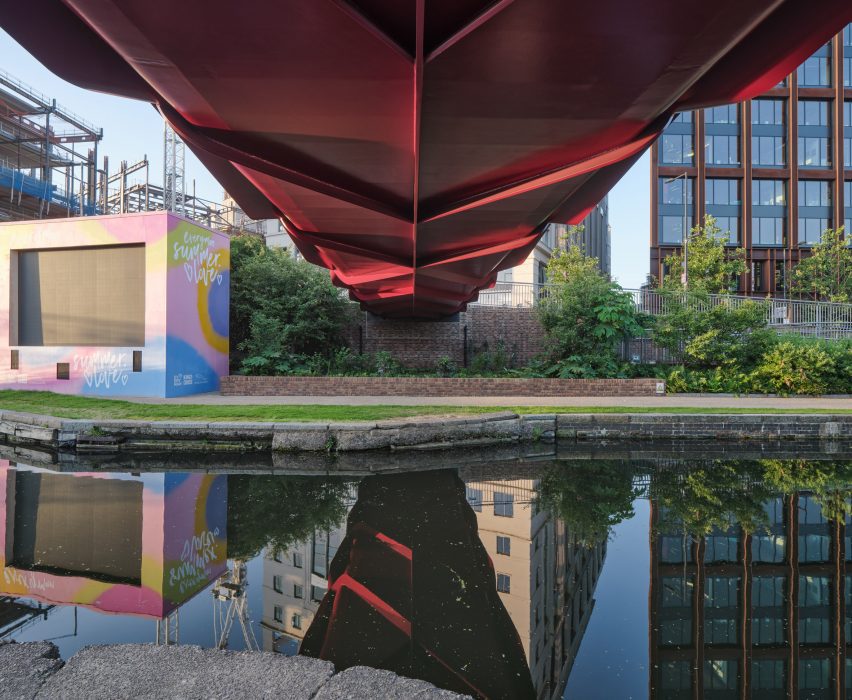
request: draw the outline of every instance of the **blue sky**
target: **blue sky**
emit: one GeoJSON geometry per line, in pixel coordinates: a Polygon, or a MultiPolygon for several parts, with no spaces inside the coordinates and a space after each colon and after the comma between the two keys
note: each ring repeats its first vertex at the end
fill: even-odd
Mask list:
{"type": "MultiPolygon", "coordinates": [[[[53,75],[4,32],[0,29],[0,67],[30,86],[54,98],[61,104],[90,122],[103,128],[104,137],[99,148],[99,154],[109,156],[110,170],[114,172],[123,159],[133,164],[147,155],[151,166],[151,182],[162,183],[163,151],[163,123],[158,113],[148,104],[85,90],[68,83],[53,75]]],[[[635,288],[643,283],[649,268],[649,189],[650,167],[647,153],[637,163],[614,188],[610,194],[609,205],[612,234],[612,275],[625,287],[635,288]]],[[[186,170],[187,192],[191,191],[193,178],[196,183],[196,194],[208,200],[221,201],[222,188],[193,155],[187,152],[186,170]]]]}

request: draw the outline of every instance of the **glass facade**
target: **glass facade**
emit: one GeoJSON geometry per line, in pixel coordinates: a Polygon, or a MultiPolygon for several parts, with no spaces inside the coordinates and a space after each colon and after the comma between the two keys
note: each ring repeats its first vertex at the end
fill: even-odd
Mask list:
{"type": "Polygon", "coordinates": [[[740,164],[739,147],[739,135],[706,134],[705,139],[705,159],[708,165],[723,166],[734,166],[740,164]]]}
{"type": "Polygon", "coordinates": [[[661,164],[680,164],[693,165],[694,155],[693,138],[691,134],[663,134],[660,139],[660,146],[659,151],[661,164]]]}
{"type": "Polygon", "coordinates": [[[799,245],[814,245],[820,241],[823,231],[831,225],[831,182],[822,180],[800,180],[798,184],[798,204],[799,208],[798,229],[799,245]]]}
{"type": "Polygon", "coordinates": [[[800,87],[831,87],[831,44],[826,44],[800,65],[797,71],[797,82],[800,87]]]}

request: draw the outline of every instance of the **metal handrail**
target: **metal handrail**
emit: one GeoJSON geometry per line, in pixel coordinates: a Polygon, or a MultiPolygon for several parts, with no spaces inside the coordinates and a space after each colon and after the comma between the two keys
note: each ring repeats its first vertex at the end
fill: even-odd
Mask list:
{"type": "MultiPolygon", "coordinates": [[[[631,297],[637,311],[655,316],[665,314],[673,304],[684,304],[690,309],[701,311],[721,305],[736,308],[746,303],[759,303],[764,310],[767,326],[786,332],[823,337],[852,337],[852,304],[771,297],[753,297],[737,295],[717,294],[696,295],[683,293],[665,293],[652,289],[624,289],[631,297]]],[[[550,298],[557,285],[514,282],[497,282],[494,287],[480,292],[477,300],[468,306],[530,308],[539,305],[543,299],[550,298]]]]}

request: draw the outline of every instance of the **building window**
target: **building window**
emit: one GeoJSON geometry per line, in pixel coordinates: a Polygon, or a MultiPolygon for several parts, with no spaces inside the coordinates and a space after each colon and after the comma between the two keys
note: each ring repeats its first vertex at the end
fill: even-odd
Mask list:
{"type": "Polygon", "coordinates": [[[830,227],[830,219],[823,217],[799,217],[798,222],[798,241],[799,245],[804,245],[811,246],[819,243],[825,230],[830,227]]]}
{"type": "Polygon", "coordinates": [[[738,113],[738,104],[729,104],[710,108],[704,109],[705,121],[709,124],[739,124],[738,113]]]}
{"type": "MultiPolygon", "coordinates": [[[[659,244],[681,244],[684,237],[683,225],[684,226],[683,216],[661,215],[659,218],[659,244]]],[[[691,214],[687,216],[686,225],[687,230],[692,229],[692,218],[691,214]]]]}
{"type": "Polygon", "coordinates": [[[273,590],[279,593],[283,593],[283,587],[282,576],[276,574],[273,578],[273,590]]]}
{"type": "Polygon", "coordinates": [[[740,181],[736,179],[724,179],[708,178],[706,181],[705,205],[740,205],[741,201],[740,196],[740,181]]]}
{"type": "Polygon", "coordinates": [[[830,137],[804,137],[800,136],[798,139],[798,165],[804,167],[831,167],[831,162],[830,146],[831,142],[830,137]]]}
{"type": "Polygon", "coordinates": [[[799,180],[798,185],[798,203],[799,207],[831,207],[831,182],[822,180],[799,180]]]}
{"type": "Polygon", "coordinates": [[[495,491],[494,496],[494,515],[504,517],[513,517],[513,495],[503,492],[495,491]]]}
{"type": "Polygon", "coordinates": [[[755,206],[786,206],[785,184],[785,180],[753,180],[752,185],[752,204],[755,206]]]}
{"type": "Polygon", "coordinates": [[[720,231],[719,238],[725,241],[726,245],[730,245],[735,246],[739,244],[739,217],[733,216],[713,216],[720,231]]]}
{"type": "Polygon", "coordinates": [[[672,119],[671,123],[674,124],[676,123],[691,124],[693,120],[691,110],[686,112],[682,112],[676,113],[672,119]]]}
{"type": "Polygon", "coordinates": [[[797,74],[798,85],[806,87],[827,87],[831,85],[830,68],[830,43],[822,47],[813,55],[807,59],[798,67],[797,74]]]}
{"type": "Polygon", "coordinates": [[[659,156],[659,162],[663,164],[685,164],[692,165],[694,156],[693,139],[691,134],[664,134],[661,137],[660,141],[659,156]]]}
{"type": "Polygon", "coordinates": [[[498,535],[496,538],[496,544],[497,554],[509,556],[510,552],[511,542],[509,537],[501,536],[498,535]]]}
{"type": "Polygon", "coordinates": [[[510,576],[505,574],[497,573],[497,588],[498,592],[508,594],[510,593],[510,576]]]}
{"type": "Polygon", "coordinates": [[[482,489],[467,487],[466,492],[466,498],[472,509],[477,512],[482,512],[482,489]]]}
{"type": "MultiPolygon", "coordinates": [[[[780,260],[775,262],[774,282],[776,291],[786,293],[788,285],[787,272],[786,266],[784,260],[780,260]]],[[[782,541],[785,538],[781,537],[782,541]]]]}
{"type": "Polygon", "coordinates": [[[830,126],[830,116],[829,103],[824,100],[816,100],[800,99],[798,103],[798,126],[817,126],[826,127],[830,126]]]}
{"type": "MultiPolygon", "coordinates": [[[[798,686],[800,690],[828,690],[832,687],[831,670],[831,659],[800,659],[799,663],[798,686]]],[[[827,695],[807,694],[802,697],[827,697],[827,695]]]]}
{"type": "Polygon", "coordinates": [[[300,614],[294,613],[291,618],[291,625],[294,629],[301,630],[302,628],[302,618],[300,614]]]}
{"type": "Polygon", "coordinates": [[[785,140],[783,136],[752,136],[752,165],[758,167],[783,167],[786,163],[785,140]]]}
{"type": "Polygon", "coordinates": [[[785,219],[778,217],[752,217],[752,244],[758,246],[783,246],[785,242],[785,219]]]}
{"type": "Polygon", "coordinates": [[[314,602],[321,602],[325,595],[326,589],[313,585],[311,587],[311,600],[314,602]]]}
{"type": "Polygon", "coordinates": [[[297,599],[303,599],[303,586],[298,584],[294,584],[293,589],[293,597],[297,599]]]}
{"type": "Polygon", "coordinates": [[[848,24],[843,31],[843,84],[847,87],[852,87],[852,24],[848,24]]]}
{"type": "Polygon", "coordinates": [[[274,617],[274,621],[279,623],[283,623],[283,608],[280,606],[274,606],[273,617],[274,617]]]}
{"type": "MultiPolygon", "coordinates": [[[[786,668],[786,661],[779,659],[761,659],[751,661],[751,686],[754,691],[763,691],[768,690],[779,691],[776,695],[784,697],[784,691],[787,687],[786,668]]],[[[762,693],[761,697],[770,697],[762,693]]]]}
{"type": "Polygon", "coordinates": [[[751,265],[752,279],[752,284],[751,286],[752,292],[760,292],[765,291],[764,262],[762,261],[753,261],[751,265]]]}
{"type": "Polygon", "coordinates": [[[785,101],[781,99],[756,99],[752,101],[751,122],[754,125],[765,125],[784,126],[785,101]]]}
{"type": "Polygon", "coordinates": [[[294,567],[299,568],[303,568],[303,556],[301,552],[293,552],[292,559],[294,567]]]}
{"type": "Polygon", "coordinates": [[[704,666],[703,683],[705,691],[710,691],[707,697],[729,697],[730,692],[718,695],[712,691],[737,691],[739,679],[738,666],[739,662],[734,659],[710,659],[704,661],[704,666]]]}
{"type": "Polygon", "coordinates": [[[684,205],[684,188],[686,191],[686,200],[687,205],[693,204],[693,186],[694,180],[691,178],[673,178],[659,177],[659,203],[666,205],[684,205]]]}
{"type": "Polygon", "coordinates": [[[705,157],[708,165],[719,165],[724,166],[740,164],[739,151],[739,136],[729,135],[705,134],[705,157]]]}

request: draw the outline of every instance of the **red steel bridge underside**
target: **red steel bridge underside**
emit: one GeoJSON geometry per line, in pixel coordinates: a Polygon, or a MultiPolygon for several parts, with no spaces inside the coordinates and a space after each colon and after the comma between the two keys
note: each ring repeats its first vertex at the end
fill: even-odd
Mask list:
{"type": "Polygon", "coordinates": [[[54,72],[79,86],[152,102],[251,218],[281,218],[305,258],[330,270],[333,281],[372,312],[388,317],[439,317],[458,311],[496,280],[497,272],[524,261],[548,222],[578,222],[594,206],[654,140],[675,111],[746,99],[774,85],[852,19],[851,0],[53,0],[11,3],[0,15],[1,26],[54,72]]]}

